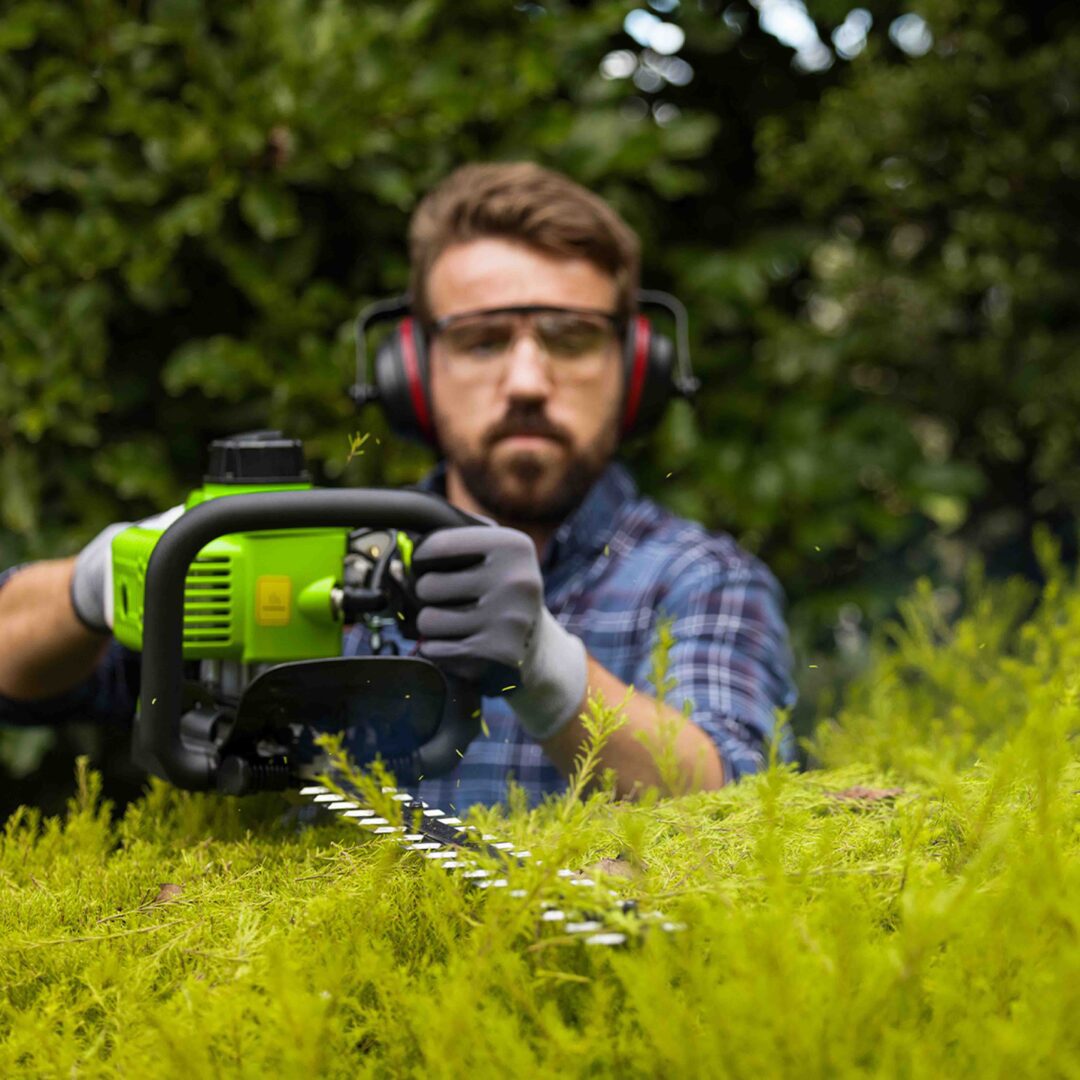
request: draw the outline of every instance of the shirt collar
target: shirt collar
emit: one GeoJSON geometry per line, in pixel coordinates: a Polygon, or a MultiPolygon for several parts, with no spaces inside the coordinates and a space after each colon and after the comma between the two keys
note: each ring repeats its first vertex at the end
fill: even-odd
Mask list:
{"type": "MultiPolygon", "coordinates": [[[[618,461],[612,461],[593,485],[579,506],[566,517],[554,534],[545,554],[542,569],[548,571],[575,553],[594,555],[606,547],[614,533],[620,507],[637,496],[636,485],[625,465],[618,461]]],[[[446,462],[442,460],[414,487],[446,497],[446,462]]]]}

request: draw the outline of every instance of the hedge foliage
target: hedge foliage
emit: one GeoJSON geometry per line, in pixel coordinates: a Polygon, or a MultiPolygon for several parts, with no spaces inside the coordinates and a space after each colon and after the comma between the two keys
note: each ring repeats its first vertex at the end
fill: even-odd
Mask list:
{"type": "Polygon", "coordinates": [[[159,782],[115,824],[88,773],[63,820],[24,810],[9,821],[0,842],[0,1070],[6,1076],[237,1076],[580,1075],[659,1076],[1074,1075],[1080,1067],[1080,807],[1075,644],[1080,638],[1080,583],[1053,570],[1054,582],[1024,615],[1016,584],[981,599],[952,631],[937,624],[932,595],[913,598],[897,661],[882,642],[852,702],[821,734],[829,770],[799,774],[780,767],[721,792],[638,804],[617,803],[601,790],[586,800],[554,799],[538,809],[478,812],[475,823],[527,846],[543,862],[510,869],[511,884],[552,900],[564,895],[554,869],[618,857],[630,876],[608,876],[602,883],[686,925],[678,934],[649,930],[621,950],[589,948],[560,936],[507,890],[480,890],[337,819],[302,827],[277,799],[242,801],[177,793],[159,782]]]}
{"type": "MultiPolygon", "coordinates": [[[[695,414],[675,406],[654,438],[625,450],[643,489],[677,511],[733,533],[774,567],[788,593],[803,693],[795,724],[806,731],[819,693],[865,663],[867,635],[920,573],[954,590],[972,553],[985,555],[990,572],[1036,569],[1027,538],[1045,520],[1075,549],[1077,365],[1078,22],[1072,5],[1026,5],[1013,0],[921,0],[929,50],[909,56],[889,34],[906,5],[872,0],[865,48],[823,71],[803,72],[746,1],[678,5],[661,17],[687,35],[675,58],[641,47],[623,26],[630,2],[507,4],[499,0],[342,4],[328,0],[253,0],[249,3],[11,0],[0,19],[0,564],[73,551],[103,525],[170,506],[200,479],[210,438],[245,428],[274,425],[303,438],[323,482],[379,485],[410,483],[432,463],[427,451],[394,443],[374,410],[357,418],[343,393],[353,374],[352,316],[364,302],[404,288],[407,217],[419,196],[460,161],[529,157],[566,171],[610,199],[644,236],[647,284],[673,289],[690,304],[695,365],[706,383],[695,414]],[[381,449],[346,462],[350,437],[360,430],[379,435],[381,449]]],[[[848,2],[813,0],[807,6],[824,43],[849,15],[848,2]]],[[[54,736],[30,743],[21,735],[3,757],[16,773],[33,767],[54,736]]]]}

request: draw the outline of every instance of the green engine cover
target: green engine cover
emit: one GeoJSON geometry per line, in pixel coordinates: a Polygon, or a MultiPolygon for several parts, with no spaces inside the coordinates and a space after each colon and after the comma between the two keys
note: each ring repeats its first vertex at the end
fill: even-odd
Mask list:
{"type": "MultiPolygon", "coordinates": [[[[185,583],[183,654],[186,659],[219,659],[263,663],[337,656],[341,653],[342,627],[332,611],[330,590],[340,582],[349,531],[341,528],[313,528],[229,534],[207,543],[190,566],[185,583]]],[[[125,646],[141,652],[146,568],[155,545],[169,523],[131,526],[113,539],[114,635],[125,646]]],[[[281,491],[310,489],[310,483],[266,486],[208,484],[192,493],[185,505],[185,511],[210,498],[268,490],[281,491]]]]}

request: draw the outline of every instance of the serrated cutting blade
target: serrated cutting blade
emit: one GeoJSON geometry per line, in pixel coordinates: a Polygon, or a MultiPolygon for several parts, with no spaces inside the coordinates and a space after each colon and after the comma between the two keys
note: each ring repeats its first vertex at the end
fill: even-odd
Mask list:
{"type": "MultiPolygon", "coordinates": [[[[381,792],[400,804],[404,824],[395,827],[358,798],[346,798],[323,785],[307,785],[298,793],[323,809],[361,826],[369,833],[393,838],[405,850],[432,862],[478,889],[507,888],[510,881],[495,870],[482,867],[468,855],[475,851],[499,859],[504,865],[512,861],[520,863],[533,857],[532,853],[490,834],[486,834],[401,789],[383,788],[381,792]]],[[[620,946],[629,942],[629,934],[605,921],[609,915],[635,916],[643,929],[646,925],[671,933],[684,928],[656,912],[639,912],[635,901],[620,898],[613,890],[608,890],[609,897],[595,905],[564,910],[548,901],[541,904],[538,921],[556,926],[566,937],[579,939],[589,946],[620,946]]],[[[559,869],[555,876],[569,885],[581,888],[596,888],[594,880],[571,869],[559,869]]],[[[525,890],[511,889],[510,895],[520,899],[527,896],[525,890]]]]}

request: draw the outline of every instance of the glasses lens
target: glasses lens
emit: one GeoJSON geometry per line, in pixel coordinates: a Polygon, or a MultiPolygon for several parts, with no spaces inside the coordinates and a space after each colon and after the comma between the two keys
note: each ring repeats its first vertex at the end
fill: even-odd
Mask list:
{"type": "Polygon", "coordinates": [[[612,329],[609,323],[603,319],[576,314],[551,312],[535,316],[535,326],[537,337],[550,356],[557,359],[575,360],[601,354],[611,339],[612,329]]]}
{"type": "Polygon", "coordinates": [[[442,340],[451,354],[473,360],[496,359],[505,354],[516,334],[514,319],[504,316],[487,316],[468,319],[453,323],[441,331],[442,340]]]}

